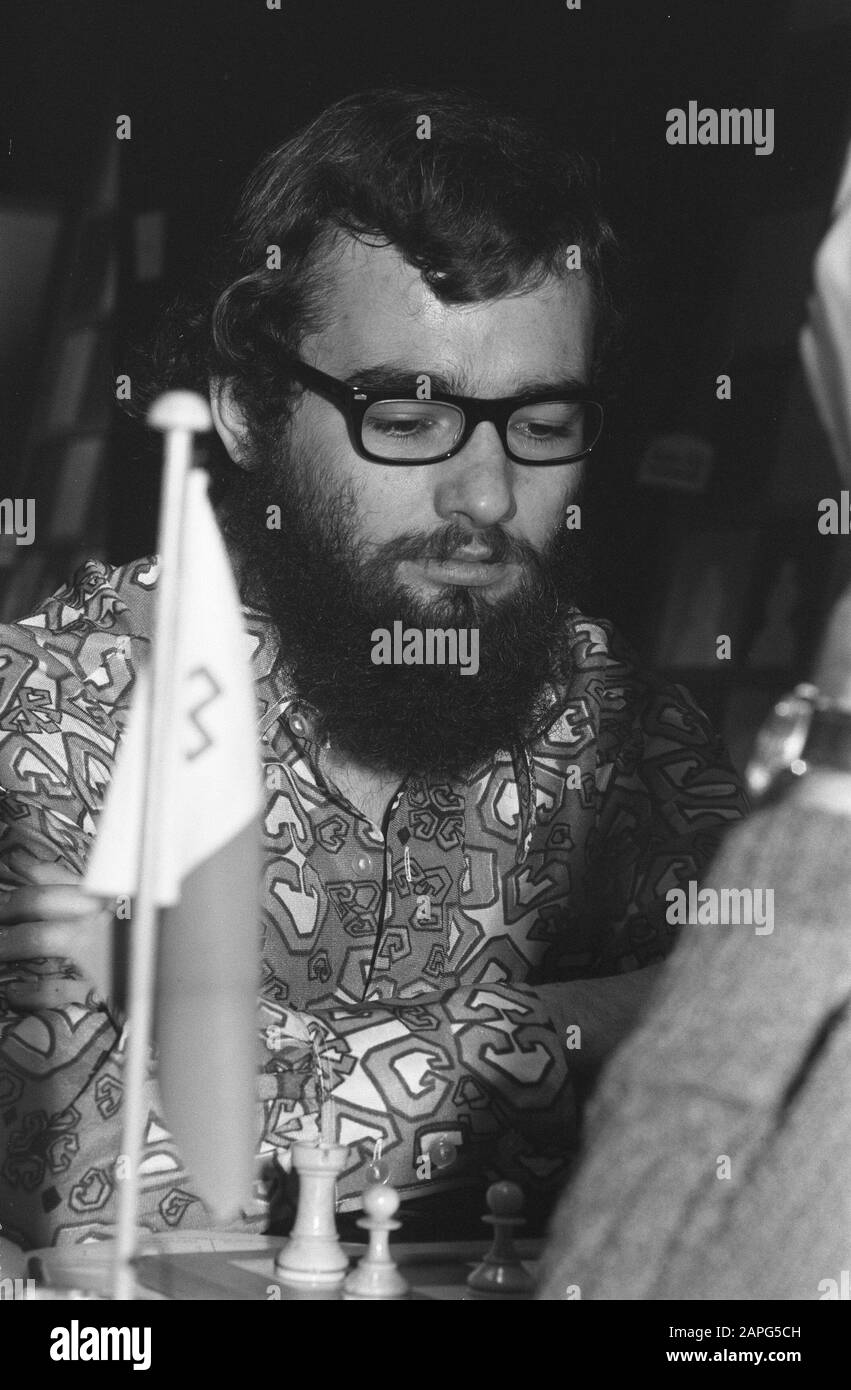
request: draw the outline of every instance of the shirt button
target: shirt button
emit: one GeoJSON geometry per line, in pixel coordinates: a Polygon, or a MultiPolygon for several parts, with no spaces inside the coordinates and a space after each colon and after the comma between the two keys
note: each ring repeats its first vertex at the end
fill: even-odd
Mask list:
{"type": "Polygon", "coordinates": [[[358,873],[366,873],[372,869],[372,861],[370,857],[364,853],[353,858],[353,866],[358,873]]]}

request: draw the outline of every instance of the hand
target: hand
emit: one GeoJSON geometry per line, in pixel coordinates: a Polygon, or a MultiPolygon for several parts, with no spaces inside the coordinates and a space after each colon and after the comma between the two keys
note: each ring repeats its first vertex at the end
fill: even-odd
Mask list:
{"type": "Polygon", "coordinates": [[[568,1053],[574,1086],[582,1103],[588,1098],[596,1085],[601,1069],[615,1050],[636,1025],[663,970],[663,964],[654,964],[620,975],[537,986],[537,993],[549,1008],[551,1017],[563,1039],[570,1027],[578,1028],[578,1042],[568,1053]]]}
{"type": "Polygon", "coordinates": [[[11,891],[0,903],[0,971],[8,979],[11,972],[3,967],[8,962],[21,962],[20,980],[3,986],[12,1007],[49,1007],[68,1002],[83,1003],[92,983],[106,996],[108,985],[108,962],[112,906],[85,893],[79,875],[58,863],[46,863],[19,852],[14,861],[16,876],[27,881],[11,891]],[[56,961],[58,967],[53,971],[25,967],[28,962],[56,961]],[[65,968],[59,968],[59,961],[71,964],[81,977],[77,979],[65,968]]]}

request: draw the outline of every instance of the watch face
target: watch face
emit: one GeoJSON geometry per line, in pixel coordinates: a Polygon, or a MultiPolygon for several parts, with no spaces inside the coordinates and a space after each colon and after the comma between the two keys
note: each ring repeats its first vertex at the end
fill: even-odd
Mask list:
{"type": "Polygon", "coordinates": [[[815,687],[800,686],[777,702],[756,738],[754,749],[745,774],[749,791],[754,798],[764,796],[779,775],[785,771],[804,772],[804,764],[798,767],[808,736],[814,709],[815,687]]]}

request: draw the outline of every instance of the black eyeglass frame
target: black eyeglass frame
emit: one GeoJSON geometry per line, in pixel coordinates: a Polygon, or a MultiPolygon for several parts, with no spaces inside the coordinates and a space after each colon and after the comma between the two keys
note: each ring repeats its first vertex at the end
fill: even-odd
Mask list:
{"type": "Polygon", "coordinates": [[[454,406],[462,412],[463,426],[459,439],[451,449],[432,458],[422,460],[394,459],[372,452],[364,446],[362,428],[367,409],[380,402],[415,401],[419,399],[361,387],[338,379],[298,359],[287,359],[287,369],[294,378],[326,398],[342,410],[346,418],[352,443],[359,455],[367,460],[391,466],[428,466],[454,456],[464,448],[478,424],[485,420],[496,425],[505,452],[512,461],[532,467],[555,467],[577,463],[589,456],[603,434],[605,415],[603,404],[583,392],[566,390],[489,399],[433,393],[428,400],[454,406]],[[599,423],[593,442],[578,454],[554,460],[538,460],[519,455],[509,446],[507,430],[510,417],[525,406],[550,402],[570,402],[594,406],[599,411],[599,423]]]}

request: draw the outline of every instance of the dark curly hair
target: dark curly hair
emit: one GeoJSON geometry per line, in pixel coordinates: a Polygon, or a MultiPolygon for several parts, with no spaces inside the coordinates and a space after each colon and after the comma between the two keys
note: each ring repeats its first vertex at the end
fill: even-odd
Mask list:
{"type": "Polygon", "coordinates": [[[227,379],[252,435],[285,425],[296,386],[286,372],[287,355],[296,352],[303,335],[321,326],[325,297],[324,257],[341,231],[380,245],[393,244],[445,303],[462,304],[535,290],[547,277],[565,272],[566,247],[578,244],[596,303],[594,370],[598,382],[612,356],[621,323],[616,289],[621,263],[618,243],[598,203],[596,168],[531,123],[496,108],[477,95],[458,91],[378,89],[350,95],[327,108],[301,131],[268,153],[250,176],[239,203],[232,230],[196,292],[172,305],[147,356],[136,404],[143,407],[159,391],[180,385],[205,392],[211,379],[227,379]],[[431,138],[417,139],[417,119],[424,114],[431,120],[431,138]],[[269,268],[269,247],[280,248],[280,268],[269,268]]]}

